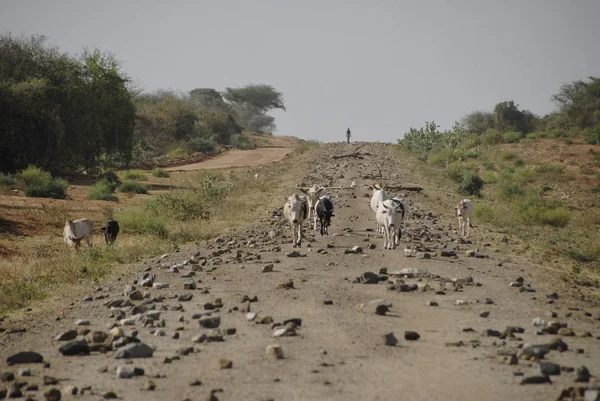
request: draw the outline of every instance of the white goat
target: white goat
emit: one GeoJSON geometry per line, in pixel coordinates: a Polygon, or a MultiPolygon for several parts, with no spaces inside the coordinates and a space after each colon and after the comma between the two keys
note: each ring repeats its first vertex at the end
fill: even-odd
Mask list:
{"type": "Polygon", "coordinates": [[[293,247],[300,247],[303,236],[303,223],[307,216],[307,201],[305,197],[301,196],[297,193],[295,193],[289,197],[285,198],[286,201],[284,205],[283,212],[284,216],[288,221],[292,230],[293,247]]]}
{"type": "MultiPolygon", "coordinates": [[[[301,191],[306,195],[308,203],[308,213],[307,217],[309,224],[309,229],[310,227],[311,216],[316,217],[316,212],[315,207],[320,197],[326,195],[326,189],[321,186],[321,187],[315,184],[307,190],[300,188],[301,191]]],[[[313,228],[315,231],[317,230],[316,221],[313,228]]]]}
{"type": "Polygon", "coordinates": [[[471,224],[470,219],[473,215],[475,210],[474,204],[471,200],[467,199],[462,199],[456,207],[458,218],[459,224],[459,228],[461,231],[461,236],[468,239],[470,227],[474,227],[471,224]],[[465,235],[465,224],[466,226],[466,238],[465,235]]]}
{"type": "Polygon", "coordinates": [[[399,240],[402,234],[401,229],[405,216],[406,212],[406,208],[403,199],[396,197],[394,197],[391,199],[394,204],[396,208],[396,212],[398,213],[398,222],[395,227],[397,231],[395,238],[395,243],[397,247],[399,244],[399,240]]]}
{"type": "Polygon", "coordinates": [[[67,245],[72,246],[77,250],[79,249],[82,240],[85,240],[87,245],[91,247],[93,240],[93,224],[90,220],[85,218],[74,220],[75,221],[67,220],[63,231],[64,237],[64,241],[67,245]]]}
{"type": "Polygon", "coordinates": [[[399,241],[398,234],[401,221],[398,221],[398,214],[401,214],[401,206],[398,206],[393,199],[388,199],[379,203],[376,215],[377,223],[382,226],[384,230],[384,249],[395,249],[399,241]]]}
{"type": "MultiPolygon", "coordinates": [[[[385,190],[385,184],[377,183],[373,185],[373,192],[370,204],[372,209],[374,213],[377,213],[379,203],[390,198],[389,194],[385,190]]],[[[378,233],[382,233],[382,228],[378,221],[377,223],[376,229],[378,233]]]]}

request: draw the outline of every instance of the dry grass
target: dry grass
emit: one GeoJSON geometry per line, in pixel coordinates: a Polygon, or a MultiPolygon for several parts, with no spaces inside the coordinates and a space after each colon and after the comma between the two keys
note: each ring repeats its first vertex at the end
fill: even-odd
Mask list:
{"type": "Polygon", "coordinates": [[[62,229],[67,218],[90,217],[98,228],[104,220],[108,202],[87,200],[88,185],[82,184],[71,186],[68,194],[73,199],[61,200],[32,199],[12,194],[0,196],[2,211],[0,218],[0,292],[0,311],[13,310],[48,297],[50,288],[54,295],[72,286],[97,282],[114,271],[116,266],[122,271],[124,266],[146,258],[171,251],[188,242],[211,238],[234,229],[245,227],[259,221],[265,213],[281,206],[281,196],[286,187],[295,186],[310,161],[305,153],[312,145],[301,142],[286,162],[255,168],[241,168],[217,171],[185,172],[173,174],[168,178],[157,178],[148,173],[149,194],[128,196],[119,193],[119,202],[109,204],[118,221],[134,221],[142,217],[146,223],[150,218],[152,224],[163,224],[166,229],[165,236],[150,232],[136,233],[124,223],[115,247],[107,247],[97,228],[93,248],[85,248],[77,255],[62,243],[62,229]],[[148,200],[172,190],[188,190],[204,180],[207,175],[220,176],[222,180],[233,183],[231,191],[210,205],[209,218],[184,221],[157,216],[147,212],[145,205],[148,200]],[[260,179],[255,179],[254,174],[260,171],[260,179]]]}
{"type": "MultiPolygon", "coordinates": [[[[483,150],[480,157],[468,161],[470,166],[483,176],[486,183],[482,192],[483,198],[475,200],[477,207],[473,225],[486,229],[479,234],[491,242],[493,247],[509,255],[519,255],[541,264],[561,275],[565,281],[600,287],[600,209],[600,202],[593,188],[599,183],[598,175],[593,176],[593,157],[600,149],[596,146],[563,143],[557,140],[546,139],[542,140],[527,140],[517,144],[503,144],[483,150]],[[509,242],[501,241],[508,236],[509,242]]],[[[452,208],[460,197],[455,188],[444,176],[444,167],[437,166],[399,148],[403,158],[411,161],[404,165],[427,189],[426,194],[437,201],[438,212],[451,217],[452,208]]]]}

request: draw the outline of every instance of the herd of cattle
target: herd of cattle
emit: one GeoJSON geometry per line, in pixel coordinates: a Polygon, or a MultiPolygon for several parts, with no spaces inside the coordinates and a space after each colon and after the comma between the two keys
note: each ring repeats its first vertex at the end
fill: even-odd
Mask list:
{"type": "MultiPolygon", "coordinates": [[[[315,184],[307,190],[299,188],[302,194],[296,192],[285,198],[283,213],[292,228],[292,237],[293,247],[300,247],[303,237],[303,222],[307,219],[310,229],[311,215],[314,220],[313,229],[317,231],[317,222],[319,222],[319,230],[321,235],[328,235],[328,228],[334,215],[334,207],[333,200],[324,187],[315,184]]],[[[379,183],[372,186],[372,194],[370,204],[372,210],[375,214],[377,232],[383,234],[384,240],[384,249],[395,249],[398,245],[402,234],[401,229],[406,213],[406,209],[403,199],[391,195],[386,192],[386,185],[379,183]]],[[[474,213],[474,203],[468,199],[462,199],[455,208],[457,213],[462,238],[468,238],[470,229],[472,226],[470,220],[474,213]]]]}
{"type": "MultiPolygon", "coordinates": [[[[303,225],[306,220],[310,229],[311,217],[313,224],[313,229],[317,231],[318,222],[320,235],[329,235],[328,229],[334,216],[334,203],[332,198],[324,187],[315,185],[307,189],[298,188],[302,194],[296,192],[285,198],[283,213],[291,227],[293,247],[300,247],[303,237],[303,225]]],[[[384,236],[384,249],[395,249],[398,245],[402,234],[401,227],[406,215],[406,209],[403,199],[387,194],[385,184],[376,184],[372,185],[371,209],[375,213],[376,231],[384,236]]],[[[66,244],[78,250],[83,240],[90,247],[93,242],[93,222],[86,218],[76,220],[67,220],[64,229],[64,240],[66,244]]],[[[474,212],[474,203],[468,199],[462,199],[456,207],[457,214],[462,237],[468,237],[471,225],[470,220],[474,212]]],[[[106,243],[110,245],[114,244],[120,229],[118,222],[111,219],[101,230],[104,234],[106,243]]]]}

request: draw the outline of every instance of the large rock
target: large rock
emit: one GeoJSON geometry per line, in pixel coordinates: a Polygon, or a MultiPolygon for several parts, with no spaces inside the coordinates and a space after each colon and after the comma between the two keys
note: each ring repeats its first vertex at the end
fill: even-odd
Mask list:
{"type": "Polygon", "coordinates": [[[35,352],[23,351],[9,356],[6,360],[9,365],[15,364],[32,363],[39,363],[43,362],[43,356],[40,354],[35,352]]]}
{"type": "Polygon", "coordinates": [[[82,355],[82,354],[86,355],[90,353],[89,345],[88,345],[87,341],[83,340],[75,340],[66,343],[62,345],[58,349],[60,353],[66,356],[78,355],[82,355]]]}
{"type": "Polygon", "coordinates": [[[142,343],[132,343],[118,349],[118,350],[115,354],[115,359],[143,358],[147,358],[152,357],[154,350],[146,344],[142,343]]]}

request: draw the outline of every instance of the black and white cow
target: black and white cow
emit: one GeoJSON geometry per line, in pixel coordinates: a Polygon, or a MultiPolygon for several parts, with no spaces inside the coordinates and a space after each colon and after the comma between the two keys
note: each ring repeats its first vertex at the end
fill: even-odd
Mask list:
{"type": "Polygon", "coordinates": [[[314,223],[316,229],[317,218],[320,223],[320,235],[328,235],[328,228],[331,223],[331,217],[334,217],[334,205],[330,195],[320,196],[315,206],[315,210],[314,223]]]}
{"type": "Polygon", "coordinates": [[[109,245],[113,245],[117,238],[120,228],[118,222],[114,220],[110,220],[112,221],[108,221],[105,227],[101,227],[101,230],[104,234],[106,243],[109,245]]]}

